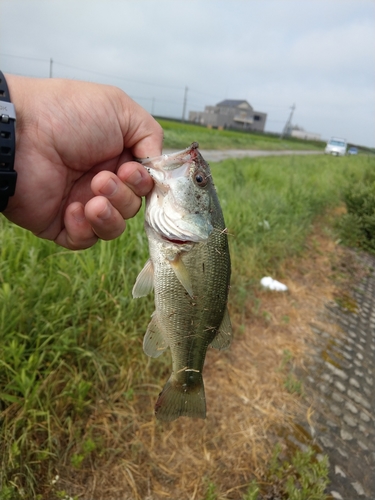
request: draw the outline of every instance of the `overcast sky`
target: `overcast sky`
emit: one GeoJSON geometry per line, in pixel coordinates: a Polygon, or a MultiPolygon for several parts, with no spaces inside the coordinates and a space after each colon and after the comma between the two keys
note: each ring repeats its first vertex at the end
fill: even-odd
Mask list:
{"type": "Polygon", "coordinates": [[[224,99],[246,99],[255,110],[267,113],[266,131],[280,132],[288,119],[291,105],[296,105],[292,122],[308,131],[318,133],[325,139],[333,135],[347,138],[352,143],[375,147],[375,0],[73,0],[0,0],[0,68],[5,72],[48,78],[52,59],[52,76],[87,80],[119,86],[149,111],[155,114],[181,118],[185,91],[187,86],[186,118],[190,110],[199,111],[224,99]]]}

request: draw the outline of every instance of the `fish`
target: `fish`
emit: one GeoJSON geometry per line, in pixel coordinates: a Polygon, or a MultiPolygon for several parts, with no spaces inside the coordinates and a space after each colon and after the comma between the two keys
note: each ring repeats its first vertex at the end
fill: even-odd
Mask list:
{"type": "Polygon", "coordinates": [[[172,356],[172,372],[155,404],[156,419],[169,422],[181,417],[206,418],[206,402],[202,372],[208,346],[221,350],[229,348],[232,338],[232,328],[227,305],[230,285],[231,266],[227,230],[209,166],[200,153],[198,143],[193,143],[187,149],[167,155],[140,160],[154,180],[154,189],[146,196],[145,229],[148,240],[150,257],[136,279],[132,293],[134,298],[143,297],[154,290],[155,309],[143,340],[143,349],[148,356],[156,358],[169,348],[172,356]]]}

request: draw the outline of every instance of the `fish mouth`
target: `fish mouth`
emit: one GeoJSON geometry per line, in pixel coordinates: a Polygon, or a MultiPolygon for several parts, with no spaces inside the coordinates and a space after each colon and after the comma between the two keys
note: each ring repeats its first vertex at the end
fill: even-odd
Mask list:
{"type": "Polygon", "coordinates": [[[164,236],[162,236],[162,239],[170,243],[178,245],[184,245],[194,243],[193,241],[189,240],[183,240],[171,239],[164,236]]]}
{"type": "Polygon", "coordinates": [[[198,158],[199,154],[198,148],[199,144],[195,141],[187,148],[179,152],[168,154],[163,154],[160,156],[135,160],[143,165],[149,174],[153,179],[156,185],[164,191],[168,191],[169,187],[168,180],[179,177],[188,177],[190,168],[198,158]]]}
{"type": "MultiPolygon", "coordinates": [[[[136,158],[136,161],[148,168],[150,164],[155,164],[163,163],[163,170],[173,170],[177,168],[186,162],[190,162],[195,160],[199,154],[198,150],[199,146],[198,142],[193,142],[189,147],[181,151],[169,154],[163,154],[159,156],[155,157],[141,158],[136,158]]],[[[155,167],[158,169],[161,167],[155,167]]]]}
{"type": "Polygon", "coordinates": [[[161,241],[178,246],[191,245],[198,242],[190,238],[186,235],[181,234],[181,237],[175,233],[171,232],[167,233],[163,231],[160,227],[156,226],[150,221],[145,221],[146,232],[150,230],[154,232],[161,241]]]}

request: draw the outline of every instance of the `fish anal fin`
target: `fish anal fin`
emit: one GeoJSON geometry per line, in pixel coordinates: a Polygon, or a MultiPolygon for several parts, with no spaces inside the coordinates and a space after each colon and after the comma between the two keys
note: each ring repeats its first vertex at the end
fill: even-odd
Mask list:
{"type": "Polygon", "coordinates": [[[153,290],[154,282],[154,270],[153,265],[151,259],[148,259],[145,265],[139,274],[133,287],[132,294],[133,298],[139,298],[145,296],[153,290]]]}
{"type": "Polygon", "coordinates": [[[206,405],[202,374],[196,373],[197,381],[194,385],[186,387],[176,381],[172,373],[170,378],[165,385],[155,405],[155,413],[158,420],[170,422],[182,416],[194,418],[206,418],[206,405]]]}
{"type": "Polygon", "coordinates": [[[214,339],[211,343],[210,346],[214,348],[219,350],[223,350],[228,349],[231,343],[232,339],[232,328],[228,309],[226,308],[221,324],[217,333],[214,339]]]}
{"type": "Polygon", "coordinates": [[[168,345],[159,327],[156,316],[155,311],[149,324],[143,340],[143,349],[146,355],[155,358],[159,357],[168,347],[168,345]]]}
{"type": "Polygon", "coordinates": [[[188,270],[183,262],[180,253],[174,259],[169,261],[170,264],[175,273],[177,278],[190,296],[193,297],[193,290],[188,270]]]}

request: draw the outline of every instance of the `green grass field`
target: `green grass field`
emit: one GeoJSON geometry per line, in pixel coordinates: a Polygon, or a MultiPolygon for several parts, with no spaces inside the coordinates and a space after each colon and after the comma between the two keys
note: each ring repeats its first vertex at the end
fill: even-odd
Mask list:
{"type": "Polygon", "coordinates": [[[269,135],[256,133],[246,133],[234,131],[210,129],[197,125],[182,123],[168,120],[158,119],[164,130],[164,147],[178,150],[183,149],[191,143],[195,141],[199,143],[201,149],[249,149],[272,150],[316,150],[323,151],[325,143],[321,141],[306,141],[293,138],[285,138],[281,140],[277,137],[269,135]]]}
{"type": "MultiPolygon", "coordinates": [[[[61,464],[75,472],[90,453],[106,454],[99,441],[93,442],[87,439],[87,424],[99,405],[109,411],[116,405],[129,414],[129,423],[135,410],[132,404],[134,395],[142,384],[153,384],[160,376],[168,360],[150,364],[142,349],[142,338],[153,308],[153,297],[135,301],[131,296],[132,286],[148,255],[142,212],[129,222],[125,234],[113,242],[99,242],[93,249],[73,253],[57,247],[53,243],[41,240],[11,224],[4,217],[0,219],[1,254],[0,267],[0,492],[0,499],[52,498],[51,482],[61,464]]],[[[241,310],[253,288],[262,276],[275,273],[283,260],[301,252],[314,219],[328,208],[341,204],[341,192],[349,183],[362,178],[368,170],[375,168],[375,159],[366,156],[335,158],[320,156],[303,156],[231,160],[212,165],[212,172],[227,223],[233,266],[233,275],[230,301],[233,308],[241,310]]],[[[168,145],[180,148],[190,143],[188,131],[176,145],[167,133],[168,145]]],[[[211,131],[215,139],[202,141],[202,147],[213,147],[217,132],[211,131]]]]}

